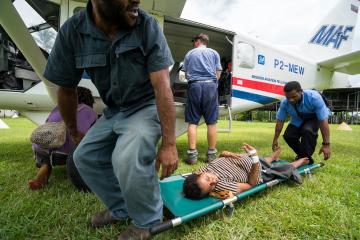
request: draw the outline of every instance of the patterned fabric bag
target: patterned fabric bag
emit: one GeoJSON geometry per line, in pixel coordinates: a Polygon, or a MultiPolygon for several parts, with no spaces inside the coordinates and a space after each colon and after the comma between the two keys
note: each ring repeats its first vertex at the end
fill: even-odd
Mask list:
{"type": "Polygon", "coordinates": [[[66,140],[66,128],[65,124],[62,120],[61,122],[54,122],[46,123],[37,127],[32,133],[30,137],[30,141],[33,143],[37,144],[43,148],[50,149],[58,148],[64,145],[64,144],[66,140]]]}

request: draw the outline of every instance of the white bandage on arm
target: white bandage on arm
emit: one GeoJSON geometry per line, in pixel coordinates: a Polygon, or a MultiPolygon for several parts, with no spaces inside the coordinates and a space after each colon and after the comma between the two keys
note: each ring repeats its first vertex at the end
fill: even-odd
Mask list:
{"type": "Polygon", "coordinates": [[[252,160],[252,164],[255,164],[259,162],[259,157],[258,157],[256,149],[251,149],[251,150],[247,152],[251,158],[252,160]]]}
{"type": "Polygon", "coordinates": [[[252,155],[256,155],[257,153],[258,152],[254,149],[253,149],[248,152],[247,153],[251,156],[252,155]]]}
{"type": "Polygon", "coordinates": [[[259,162],[259,158],[256,154],[255,156],[251,156],[252,162],[254,164],[258,163],[259,162]]]}

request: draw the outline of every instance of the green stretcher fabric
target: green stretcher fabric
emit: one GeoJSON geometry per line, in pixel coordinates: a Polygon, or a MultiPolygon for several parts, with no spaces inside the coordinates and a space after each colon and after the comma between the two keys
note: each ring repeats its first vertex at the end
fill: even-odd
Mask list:
{"type": "MultiPolygon", "coordinates": [[[[207,197],[203,199],[199,200],[194,200],[188,199],[183,196],[182,189],[184,177],[180,175],[176,175],[165,179],[160,182],[161,193],[164,205],[174,216],[178,217],[182,217],[201,210],[207,208],[212,208],[211,206],[220,204],[221,200],[213,197],[207,197]]],[[[240,194],[240,195],[247,196],[263,190],[267,188],[266,183],[262,183],[240,194]]],[[[299,173],[303,174],[305,169],[313,169],[321,166],[318,164],[314,164],[312,165],[305,165],[299,168],[298,169],[299,173]]],[[[275,164],[283,164],[289,162],[281,160],[279,161],[273,163],[275,164]]],[[[238,199],[242,199],[242,196],[237,195],[238,199]]]]}

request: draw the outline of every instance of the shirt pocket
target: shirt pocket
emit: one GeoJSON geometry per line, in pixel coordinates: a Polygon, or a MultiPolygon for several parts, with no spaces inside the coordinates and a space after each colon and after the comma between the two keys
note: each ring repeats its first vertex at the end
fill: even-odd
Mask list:
{"type": "Polygon", "coordinates": [[[123,45],[121,46],[120,46],[115,49],[115,53],[120,62],[120,64],[125,64],[126,68],[125,69],[128,67],[139,67],[144,68],[145,66],[146,60],[146,56],[144,51],[141,45],[123,45]]]}
{"type": "Polygon", "coordinates": [[[144,51],[141,45],[123,45],[116,48],[115,51],[117,62],[117,73],[119,77],[119,88],[122,92],[121,97],[121,102],[128,101],[133,101],[137,97],[139,97],[138,92],[139,91],[143,92],[145,90],[141,88],[146,85],[150,84],[149,79],[146,68],[146,56],[144,51]]]}
{"type": "Polygon", "coordinates": [[[109,80],[109,73],[106,68],[107,64],[106,55],[105,53],[95,53],[91,54],[81,55],[75,57],[76,68],[79,69],[84,69],[88,74],[93,82],[97,87],[102,89],[109,88],[110,84],[109,80]]]}
{"type": "Polygon", "coordinates": [[[115,49],[115,53],[118,57],[121,54],[127,55],[129,57],[135,59],[135,58],[139,60],[145,60],[145,52],[142,46],[140,45],[120,45],[115,49]]]}

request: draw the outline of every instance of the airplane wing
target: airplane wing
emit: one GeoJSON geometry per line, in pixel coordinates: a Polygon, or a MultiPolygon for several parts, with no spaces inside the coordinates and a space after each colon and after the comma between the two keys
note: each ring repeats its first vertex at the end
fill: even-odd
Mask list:
{"type": "Polygon", "coordinates": [[[348,74],[352,75],[356,74],[360,74],[360,50],[359,50],[341,56],[330,59],[321,62],[317,62],[318,66],[326,68],[334,71],[348,74]]]}

